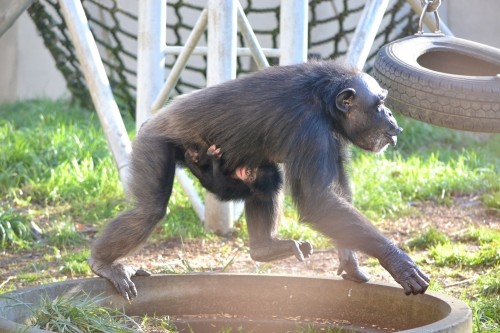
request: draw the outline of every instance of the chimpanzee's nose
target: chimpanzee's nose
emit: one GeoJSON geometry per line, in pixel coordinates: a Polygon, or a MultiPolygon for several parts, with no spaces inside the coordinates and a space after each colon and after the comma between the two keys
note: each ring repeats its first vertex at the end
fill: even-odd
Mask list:
{"type": "Polygon", "coordinates": [[[388,134],[392,136],[396,136],[400,134],[402,131],[403,133],[403,128],[400,127],[396,125],[397,126],[392,127],[389,131],[388,134]]]}

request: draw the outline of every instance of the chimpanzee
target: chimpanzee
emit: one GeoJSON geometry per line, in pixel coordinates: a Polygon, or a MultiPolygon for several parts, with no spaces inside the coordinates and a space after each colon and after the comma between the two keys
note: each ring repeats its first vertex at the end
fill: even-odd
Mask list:
{"type": "MultiPolygon", "coordinates": [[[[351,192],[346,171],[346,153],[349,142],[367,151],[380,152],[390,145],[395,145],[401,129],[384,103],[387,93],[371,76],[332,61],[320,61],[288,66],[276,66],[230,81],[193,92],[175,99],[142,127],[133,144],[129,189],[135,200],[135,206],[113,218],[93,245],[89,262],[95,273],[110,280],[119,292],[128,299],[137,295],[131,275],[145,275],[144,271],[123,264],[117,261],[139,247],[148,237],[157,223],[164,217],[172,189],[176,163],[185,159],[185,146],[219,145],[224,151],[224,167],[231,171],[243,165],[256,169],[267,163],[283,163],[285,179],[301,220],[333,239],[341,251],[341,270],[359,280],[364,281],[364,274],[359,271],[354,250],[359,250],[378,259],[381,264],[404,289],[405,294],[424,293],[429,284],[429,279],[412,260],[409,256],[379,232],[351,203],[351,192]]],[[[266,198],[251,195],[244,200],[251,257],[258,261],[268,261],[294,255],[301,250],[297,241],[277,239],[276,231],[280,215],[280,196],[277,190],[266,198]]]]}
{"type": "Polygon", "coordinates": [[[265,199],[277,192],[281,189],[282,183],[282,176],[278,166],[274,163],[268,163],[257,168],[249,168],[245,166],[239,166],[233,170],[226,170],[223,165],[222,154],[221,148],[214,145],[207,148],[190,146],[186,148],[184,163],[199,180],[202,185],[208,190],[213,193],[222,201],[244,199],[252,195],[265,199]]]}

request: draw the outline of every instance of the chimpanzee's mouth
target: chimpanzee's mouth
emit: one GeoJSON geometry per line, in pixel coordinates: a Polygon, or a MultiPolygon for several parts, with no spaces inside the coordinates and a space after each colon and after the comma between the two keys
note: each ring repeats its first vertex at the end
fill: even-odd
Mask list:
{"type": "Polygon", "coordinates": [[[395,135],[386,134],[387,139],[388,137],[389,142],[392,146],[396,146],[397,142],[397,136],[395,135]]]}

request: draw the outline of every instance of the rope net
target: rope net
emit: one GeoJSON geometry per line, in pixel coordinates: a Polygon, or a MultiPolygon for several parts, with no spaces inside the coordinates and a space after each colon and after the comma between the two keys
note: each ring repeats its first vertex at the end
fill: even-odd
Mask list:
{"type": "MultiPolygon", "coordinates": [[[[137,55],[138,6],[136,1],[100,0],[81,0],[109,79],[114,95],[122,114],[129,114],[134,118],[135,106],[137,55]]],[[[365,0],[309,0],[309,58],[333,59],[345,55],[364,6],[365,0]]],[[[65,24],[57,0],[38,0],[27,10],[55,61],[57,68],[64,76],[73,99],[92,110],[92,101],[65,24]]],[[[386,12],[365,68],[369,73],[374,56],[381,46],[393,40],[415,33],[418,26],[418,19],[405,0],[392,0],[386,12]]],[[[241,4],[262,47],[269,48],[279,48],[279,38],[280,0],[241,0],[241,4]]],[[[198,18],[206,3],[206,0],[168,0],[167,5],[167,46],[183,46],[198,18]]],[[[182,94],[194,89],[199,89],[206,86],[206,55],[192,55],[175,88],[176,94],[182,94]]],[[[251,56],[240,56],[237,61],[237,75],[257,70],[251,56]]],[[[166,54],[166,72],[172,67],[176,59],[176,55],[166,54]]],[[[238,47],[245,47],[243,37],[239,33],[238,40],[238,47]]],[[[207,36],[206,31],[198,46],[206,46],[207,36]]],[[[277,64],[277,59],[269,58],[270,64],[277,64]]]]}

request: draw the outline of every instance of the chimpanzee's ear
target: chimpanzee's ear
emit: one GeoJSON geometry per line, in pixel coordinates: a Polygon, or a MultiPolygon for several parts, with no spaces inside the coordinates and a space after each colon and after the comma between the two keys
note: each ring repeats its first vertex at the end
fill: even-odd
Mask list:
{"type": "Polygon", "coordinates": [[[355,89],[351,88],[346,88],[339,92],[336,98],[336,105],[337,109],[343,112],[349,112],[350,107],[352,104],[353,99],[356,94],[356,93],[355,89]]]}

